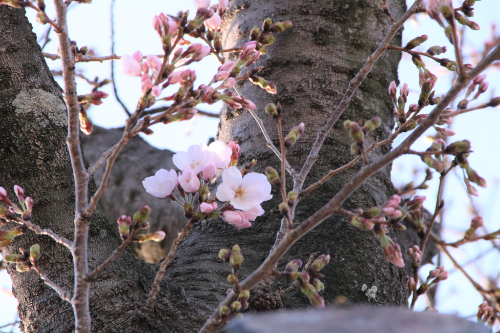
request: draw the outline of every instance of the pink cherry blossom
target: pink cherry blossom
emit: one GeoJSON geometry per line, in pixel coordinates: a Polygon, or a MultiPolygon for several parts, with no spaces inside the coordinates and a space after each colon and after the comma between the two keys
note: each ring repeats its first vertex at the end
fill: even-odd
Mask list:
{"type": "Polygon", "coordinates": [[[176,22],[172,18],[168,18],[168,28],[169,26],[168,35],[171,37],[175,37],[177,34],[178,30],[178,26],[176,22]]]}
{"type": "Polygon", "coordinates": [[[164,198],[172,194],[173,191],[177,185],[177,173],[173,170],[168,171],[164,169],[161,169],[156,172],[154,176],[149,177],[145,178],[142,183],[147,193],[160,198],[164,198]]]}
{"type": "Polygon", "coordinates": [[[202,171],[205,167],[207,163],[210,163],[211,155],[209,151],[204,149],[199,145],[193,145],[189,147],[187,152],[180,151],[175,154],[172,159],[176,167],[183,171],[192,171],[195,175],[202,171]]]}
{"type": "Polygon", "coordinates": [[[182,71],[172,72],[168,77],[168,82],[169,84],[173,84],[177,83],[181,81],[181,77],[182,71]]]}
{"type": "Polygon", "coordinates": [[[161,88],[159,86],[155,86],[152,88],[151,95],[155,97],[159,97],[161,93],[161,88]]]}
{"type": "Polygon", "coordinates": [[[209,214],[215,210],[217,209],[217,203],[215,202],[211,204],[203,202],[202,202],[199,207],[200,207],[200,211],[205,214],[209,214]]]}
{"type": "Polygon", "coordinates": [[[193,55],[193,59],[194,61],[198,61],[202,59],[210,53],[211,49],[209,46],[204,46],[206,45],[202,46],[200,53],[196,54],[193,55]]]}
{"type": "Polygon", "coordinates": [[[229,145],[228,145],[232,152],[231,157],[231,166],[236,166],[239,158],[241,154],[241,150],[240,146],[233,141],[230,141],[229,145]]]}
{"type": "Polygon", "coordinates": [[[154,16],[153,23],[153,27],[159,34],[161,33],[162,23],[162,19],[158,16],[154,16]]]}
{"type": "Polygon", "coordinates": [[[221,24],[221,17],[216,13],[214,13],[209,19],[205,20],[205,25],[209,28],[213,30],[217,30],[220,28],[221,24]]]}
{"type": "Polygon", "coordinates": [[[255,206],[259,205],[264,201],[271,200],[271,186],[264,174],[250,173],[242,177],[241,172],[235,167],[231,166],[222,172],[222,178],[223,182],[218,186],[216,195],[219,200],[223,202],[229,202],[237,209],[248,210],[255,206]]]}
{"type": "Polygon", "coordinates": [[[225,211],[222,215],[223,220],[229,224],[234,225],[237,229],[241,229],[250,227],[251,223],[246,219],[244,213],[240,211],[225,211]]]}
{"type": "Polygon", "coordinates": [[[226,167],[230,163],[231,159],[232,152],[231,148],[221,141],[214,141],[208,146],[204,145],[203,149],[209,151],[211,160],[210,161],[216,168],[221,169],[226,167]]]}
{"type": "Polygon", "coordinates": [[[159,71],[161,67],[162,62],[161,61],[157,56],[153,55],[148,55],[146,59],[146,62],[150,68],[154,71],[159,71]]]}
{"type": "Polygon", "coordinates": [[[210,0],[193,0],[194,5],[198,8],[208,8],[210,5],[210,0]]]}
{"type": "Polygon", "coordinates": [[[200,187],[200,182],[196,174],[196,173],[187,170],[180,174],[179,173],[178,179],[179,185],[188,193],[193,193],[197,191],[200,187]]]}
{"type": "Polygon", "coordinates": [[[125,55],[121,57],[120,61],[122,69],[122,70],[126,75],[131,76],[140,76],[141,74],[141,66],[132,56],[128,55],[125,55]]]}
{"type": "Polygon", "coordinates": [[[207,181],[211,180],[215,175],[217,171],[217,168],[213,165],[215,164],[207,164],[203,170],[203,178],[207,181]]]}

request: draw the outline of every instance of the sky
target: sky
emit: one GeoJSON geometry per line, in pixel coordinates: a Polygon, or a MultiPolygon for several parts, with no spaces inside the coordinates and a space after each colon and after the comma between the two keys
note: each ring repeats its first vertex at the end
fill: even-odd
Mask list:
{"type": "MultiPolygon", "coordinates": [[[[500,195],[499,191],[500,175],[500,149],[497,145],[500,140],[500,108],[489,108],[468,113],[456,118],[451,128],[458,134],[450,138],[450,142],[466,139],[471,140],[473,152],[469,158],[470,164],[488,183],[488,189],[478,188],[479,196],[472,199],[473,204],[484,218],[486,231],[491,232],[500,228],[500,195]]],[[[153,17],[161,12],[173,14],[188,9],[194,14],[195,8],[190,1],[182,0],[122,0],[115,3],[115,53],[119,55],[132,54],[139,49],[144,55],[161,53],[161,43],[151,24],[153,17]]],[[[101,0],[89,5],[73,5],[68,14],[70,39],[77,41],[79,47],[86,46],[100,56],[110,55],[110,16],[111,0],[101,0]]],[[[154,126],[154,135],[143,137],[153,146],[174,151],[185,150],[191,145],[206,141],[217,134],[217,118],[198,117],[193,121],[154,126]]],[[[459,168],[447,176],[444,198],[445,202],[443,226],[443,238],[448,241],[459,240],[474,216],[470,207],[471,200],[466,193],[459,168]]],[[[454,270],[450,261],[443,256],[441,263],[450,273],[450,278],[438,287],[437,308],[444,313],[453,313],[465,317],[474,315],[482,299],[460,272],[454,270]]],[[[482,285],[486,287],[488,277],[494,275],[499,284],[500,261],[498,251],[490,251],[491,245],[486,242],[477,242],[449,252],[461,263],[474,262],[466,266],[468,273],[482,285]]],[[[484,0],[476,2],[474,20],[482,26],[478,32],[466,28],[464,46],[465,62],[473,62],[467,55],[474,49],[481,50],[485,42],[491,38],[491,25],[500,16],[500,0],[484,0]]],[[[426,33],[429,37],[428,41],[415,49],[423,52],[433,45],[447,45],[448,52],[440,56],[454,59],[453,48],[446,38],[442,29],[427,16],[419,15],[405,24],[403,35],[403,46],[412,38],[426,33]]],[[[127,116],[113,97],[111,84],[100,89],[110,94],[102,106],[89,108],[89,115],[95,125],[110,128],[122,127],[127,116]]],[[[425,165],[415,156],[406,156],[393,163],[393,183],[399,188],[413,179],[417,184],[424,176],[425,165]]],[[[134,110],[140,94],[140,79],[123,75],[119,62],[115,62],[115,77],[118,94],[130,110],[134,110]]],[[[12,297],[10,280],[5,270],[0,273],[0,325],[13,321],[16,315],[16,300],[12,297]]],[[[410,90],[408,105],[417,101],[418,73],[409,56],[404,54],[399,67],[399,78],[401,83],[408,83],[410,90]]],[[[430,60],[424,59],[429,70],[438,76],[436,87],[436,96],[443,95],[449,88],[454,75],[430,60]]],[[[110,62],[77,64],[77,69],[90,79],[98,76],[100,80],[110,78],[110,62]]],[[[191,66],[198,73],[195,86],[209,81],[216,72],[218,63],[213,56],[191,66]]],[[[487,80],[490,84],[489,90],[468,106],[474,106],[487,101],[493,96],[500,96],[500,70],[489,68],[487,80]]],[[[427,197],[425,208],[434,211],[439,176],[435,173],[428,189],[417,193],[427,197]]],[[[34,10],[28,10],[27,15],[40,39],[47,27],[36,23],[34,10]]],[[[413,145],[412,149],[422,151],[428,148],[431,142],[428,137],[424,136],[413,145]]],[[[52,40],[43,51],[57,54],[56,34],[51,33],[52,40]]],[[[82,80],[77,80],[79,94],[90,92],[91,87],[82,80]]],[[[222,103],[204,105],[202,110],[220,112],[222,103]]],[[[427,306],[426,297],[419,297],[416,308],[419,312],[427,306]]],[[[51,69],[60,69],[60,61],[46,60],[51,69]]],[[[53,3],[47,0],[47,13],[54,18],[53,3]]],[[[423,279],[434,266],[427,265],[421,269],[423,279]]],[[[393,148],[404,139],[406,135],[401,135],[394,144],[393,148]]],[[[430,130],[425,135],[434,136],[434,130],[430,130]]],[[[500,27],[496,26],[496,35],[500,34],[500,27]]],[[[456,7],[460,6],[460,1],[454,1],[456,7]]],[[[414,2],[408,0],[408,7],[414,2]]]]}

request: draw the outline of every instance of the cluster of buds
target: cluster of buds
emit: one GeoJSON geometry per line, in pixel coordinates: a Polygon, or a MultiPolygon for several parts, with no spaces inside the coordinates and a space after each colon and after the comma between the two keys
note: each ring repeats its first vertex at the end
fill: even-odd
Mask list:
{"type": "Polygon", "coordinates": [[[288,21],[280,22],[275,22],[274,24],[270,18],[266,18],[263,23],[261,30],[257,27],[253,27],[250,34],[250,40],[256,42],[256,49],[262,53],[266,53],[266,47],[275,43],[276,38],[271,34],[282,32],[292,27],[292,22],[288,21]]]}
{"type": "Polygon", "coordinates": [[[399,193],[404,193],[402,194],[410,193],[414,194],[414,191],[420,189],[426,189],[429,187],[427,183],[429,181],[433,179],[432,173],[430,169],[426,168],[425,173],[426,175],[423,182],[419,185],[415,187],[415,185],[413,181],[411,181],[402,187],[399,191],[399,193]]]}
{"type": "MultiPolygon", "coordinates": [[[[438,152],[443,152],[446,146],[445,140],[441,139],[436,139],[426,151],[437,152],[437,154],[429,155],[422,155],[421,158],[424,163],[430,168],[434,169],[441,174],[444,171],[445,167],[444,154],[438,152]]],[[[455,134],[450,130],[445,128],[435,127],[434,127],[441,136],[449,136],[455,134]]]]}
{"type": "Polygon", "coordinates": [[[23,219],[27,220],[31,219],[32,209],[33,209],[34,201],[31,197],[24,197],[24,190],[20,186],[16,185],[14,187],[14,191],[18,200],[20,204],[20,208],[9,199],[6,189],[0,186],[0,202],[4,203],[8,206],[8,210],[6,207],[0,206],[0,217],[5,219],[9,219],[14,216],[9,217],[9,213],[21,215],[23,219]]]}
{"type": "Polygon", "coordinates": [[[399,206],[401,199],[399,195],[394,195],[381,207],[373,207],[367,210],[365,210],[358,208],[352,211],[345,212],[350,220],[351,224],[361,230],[372,230],[376,224],[384,224],[399,230],[403,230],[406,228],[400,223],[405,216],[399,208],[399,206]]]}
{"type": "MultiPolygon", "coordinates": [[[[455,12],[455,18],[457,22],[468,27],[473,30],[480,30],[480,26],[475,22],[470,20],[466,17],[462,16],[461,14],[456,11],[455,12]]],[[[471,11],[469,11],[469,13],[474,13],[471,11]]]]}
{"type": "Polygon", "coordinates": [[[423,254],[419,247],[416,245],[414,245],[414,246],[408,249],[407,252],[410,257],[412,261],[412,268],[417,271],[421,264],[423,254]]]}
{"type": "Polygon", "coordinates": [[[330,262],[330,255],[322,254],[316,258],[312,264],[301,272],[297,271],[302,265],[302,261],[297,259],[290,261],[282,272],[275,271],[274,274],[279,276],[283,276],[292,281],[298,281],[300,287],[303,294],[307,296],[310,302],[313,306],[320,307],[324,307],[324,300],[318,293],[324,289],[324,284],[319,279],[325,276],[319,271],[330,262]]]}
{"type": "Polygon", "coordinates": [[[41,255],[40,251],[40,247],[37,243],[31,246],[29,251],[25,249],[21,248],[19,249],[21,253],[19,254],[15,253],[9,254],[4,255],[4,261],[11,263],[16,263],[16,270],[19,272],[26,272],[30,270],[35,266],[37,261],[41,255]]]}
{"type": "Polygon", "coordinates": [[[394,105],[393,113],[399,125],[403,125],[406,121],[405,106],[407,102],[407,98],[409,93],[409,89],[406,82],[400,90],[400,97],[397,96],[397,89],[396,85],[394,81],[392,81],[389,86],[388,92],[394,105]]]}
{"type": "MultiPolygon", "coordinates": [[[[124,215],[120,216],[117,221],[120,235],[123,241],[127,240],[130,236],[132,229],[135,235],[135,232],[140,230],[149,228],[149,223],[147,220],[149,216],[151,211],[150,206],[143,206],[134,214],[133,219],[131,217],[124,215]]],[[[154,241],[158,242],[162,241],[165,237],[165,233],[162,231],[156,231],[158,232],[150,233],[138,234],[133,236],[131,241],[141,243],[148,241],[154,241]]]]}
{"type": "Polygon", "coordinates": [[[102,91],[93,91],[92,93],[84,95],[79,95],[78,97],[78,101],[80,104],[84,104],[89,103],[95,105],[99,105],[103,104],[102,99],[107,97],[110,96],[106,93],[102,91]]]}
{"type": "Polygon", "coordinates": [[[472,81],[466,93],[465,98],[458,103],[458,109],[466,109],[468,105],[469,102],[474,100],[476,99],[482,94],[487,91],[489,84],[489,83],[485,81],[486,77],[486,74],[482,74],[477,76],[476,76],[472,81]],[[477,86],[478,90],[472,99],[468,99],[471,94],[476,88],[477,86]]]}
{"type": "Polygon", "coordinates": [[[230,264],[232,271],[228,276],[227,280],[233,287],[234,292],[238,294],[238,299],[229,306],[222,306],[219,310],[220,314],[224,317],[235,314],[248,308],[249,305],[248,300],[250,296],[250,292],[246,290],[241,291],[239,284],[238,271],[241,266],[243,262],[244,258],[238,245],[234,245],[231,249],[221,249],[219,252],[219,258],[223,261],[230,264]]]}
{"type": "Polygon", "coordinates": [[[410,215],[411,219],[415,226],[418,234],[420,237],[424,237],[425,235],[424,212],[423,203],[427,198],[424,196],[414,196],[412,199],[406,202],[403,208],[404,212],[410,215]]]}
{"type": "Polygon", "coordinates": [[[365,136],[369,134],[369,133],[377,128],[381,125],[381,121],[379,117],[375,117],[363,123],[362,121],[356,122],[349,120],[344,121],[343,125],[345,129],[349,130],[350,137],[355,141],[351,146],[351,154],[356,155],[360,155],[362,152],[364,141],[365,136]]]}
{"type": "Polygon", "coordinates": [[[479,305],[478,310],[477,317],[478,323],[482,323],[483,324],[487,323],[492,325],[493,323],[494,322],[488,323],[488,322],[492,317],[494,321],[493,312],[493,307],[489,306],[486,300],[485,300],[479,305]]]}
{"type": "Polygon", "coordinates": [[[430,271],[428,276],[425,282],[421,284],[419,288],[417,290],[417,296],[420,296],[426,293],[430,288],[432,286],[438,283],[447,279],[448,277],[448,271],[444,271],[444,267],[439,267],[435,269],[430,271]]]}
{"type": "MultiPolygon", "coordinates": [[[[23,234],[26,232],[27,228],[25,225],[20,225],[13,228],[13,229],[9,231],[5,230],[0,230],[0,250],[7,245],[11,243],[14,238],[23,234]]],[[[4,208],[0,206],[0,211],[1,215],[0,217],[5,218],[5,214],[8,213],[3,211],[4,208]]]]}
{"type": "Polygon", "coordinates": [[[483,226],[483,218],[480,216],[475,216],[471,221],[470,229],[469,227],[465,232],[464,239],[471,239],[474,235],[476,231],[478,228],[483,226]]]}

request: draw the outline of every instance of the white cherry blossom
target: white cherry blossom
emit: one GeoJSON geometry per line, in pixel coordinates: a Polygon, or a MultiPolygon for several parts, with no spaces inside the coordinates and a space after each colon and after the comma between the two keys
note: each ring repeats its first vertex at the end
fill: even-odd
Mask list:
{"type": "Polygon", "coordinates": [[[208,150],[204,150],[202,146],[198,145],[193,145],[189,147],[187,152],[180,151],[175,154],[172,159],[176,167],[183,171],[192,171],[195,175],[202,171],[209,162],[210,164],[211,155],[208,150]]]}
{"type": "Polygon", "coordinates": [[[147,192],[155,197],[164,198],[168,196],[172,193],[175,188],[177,184],[177,173],[173,170],[168,171],[164,169],[161,169],[156,172],[154,176],[149,177],[145,178],[142,183],[144,187],[147,192]]]}
{"type": "Polygon", "coordinates": [[[203,144],[203,150],[210,152],[210,156],[211,162],[216,168],[221,169],[226,167],[230,163],[231,159],[232,152],[231,148],[222,141],[214,141],[208,146],[205,144],[203,144]]]}
{"type": "Polygon", "coordinates": [[[197,191],[200,187],[200,181],[195,173],[191,171],[187,170],[180,174],[179,173],[178,180],[179,184],[184,190],[185,191],[189,193],[193,193],[197,191]]]}
{"type": "Polygon", "coordinates": [[[234,208],[244,210],[249,210],[255,206],[259,205],[264,201],[270,200],[273,197],[270,194],[271,190],[271,186],[264,174],[250,173],[242,177],[241,172],[235,167],[228,167],[222,174],[223,183],[218,186],[216,195],[219,200],[223,202],[229,202],[234,208]]]}

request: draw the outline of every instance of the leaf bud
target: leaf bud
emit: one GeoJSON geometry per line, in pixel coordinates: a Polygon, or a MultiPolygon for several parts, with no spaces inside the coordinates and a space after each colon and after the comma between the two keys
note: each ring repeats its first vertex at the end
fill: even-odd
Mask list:
{"type": "Polygon", "coordinates": [[[260,29],[257,27],[253,27],[255,28],[252,28],[250,35],[250,39],[251,41],[255,41],[257,38],[260,32],[260,29]]]}
{"type": "Polygon", "coordinates": [[[220,307],[219,312],[222,316],[225,316],[229,314],[230,310],[228,306],[223,305],[223,306],[220,307]]]}
{"type": "Polygon", "coordinates": [[[363,129],[367,132],[372,131],[377,128],[381,125],[381,120],[379,117],[375,117],[370,120],[366,121],[363,127],[363,129]]]}
{"type": "Polygon", "coordinates": [[[271,18],[266,18],[263,23],[262,30],[264,32],[268,32],[270,28],[271,24],[272,26],[272,22],[271,18]]]}
{"type": "Polygon", "coordinates": [[[266,105],[265,110],[265,111],[267,114],[275,119],[279,118],[278,117],[278,114],[276,105],[274,103],[270,103],[266,105]]]}
{"type": "Polygon", "coordinates": [[[329,263],[330,259],[330,255],[327,255],[323,254],[319,256],[318,256],[312,265],[314,269],[318,271],[322,269],[323,267],[329,263]]]}
{"type": "Polygon", "coordinates": [[[238,297],[238,299],[239,301],[244,303],[244,302],[248,301],[250,294],[249,290],[245,290],[241,291],[238,297]]]}
{"type": "Polygon", "coordinates": [[[324,284],[318,279],[312,279],[312,281],[311,282],[317,292],[322,291],[324,288],[324,284]]]}
{"type": "Polygon", "coordinates": [[[244,259],[244,258],[240,251],[235,251],[233,250],[230,255],[230,261],[229,261],[232,267],[237,268],[239,268],[241,265],[244,259]]]}
{"type": "Polygon", "coordinates": [[[288,191],[288,205],[292,205],[297,201],[298,197],[298,192],[294,191],[290,191],[289,193],[288,191]]]}
{"type": "Polygon", "coordinates": [[[239,312],[241,310],[242,306],[240,301],[234,301],[231,305],[231,307],[232,311],[237,312],[239,312]]]}
{"type": "Polygon", "coordinates": [[[446,52],[447,51],[447,47],[445,46],[441,47],[437,45],[429,48],[429,49],[425,52],[432,56],[439,55],[446,52]]]}
{"type": "Polygon", "coordinates": [[[364,138],[364,134],[359,125],[355,122],[351,122],[350,125],[350,135],[351,137],[356,143],[361,144],[363,143],[364,138]]]}
{"type": "Polygon", "coordinates": [[[228,249],[221,249],[218,256],[221,260],[225,262],[229,262],[229,259],[230,253],[228,249]]]}
{"type": "Polygon", "coordinates": [[[138,224],[146,222],[146,221],[149,216],[151,209],[149,206],[145,205],[144,205],[134,214],[133,218],[133,222],[136,224],[138,224]]]}
{"type": "Polygon", "coordinates": [[[279,209],[280,213],[284,216],[288,216],[289,214],[289,207],[287,203],[283,202],[282,201],[279,205],[279,209]]]}
{"type": "Polygon", "coordinates": [[[31,246],[30,251],[30,261],[33,265],[35,261],[39,259],[40,255],[40,248],[39,244],[35,244],[31,246]]]}
{"type": "MultiPolygon", "coordinates": [[[[293,146],[299,138],[300,138],[301,134],[299,130],[299,126],[293,126],[288,135],[285,137],[284,142],[284,146],[287,148],[289,148],[293,146]]],[[[301,123],[302,125],[302,134],[304,128],[303,123],[301,123]]]]}
{"type": "Polygon", "coordinates": [[[281,32],[292,27],[293,25],[291,21],[285,21],[283,22],[277,22],[271,25],[269,29],[270,32],[281,32]]]}
{"type": "Polygon", "coordinates": [[[29,262],[19,262],[21,263],[17,263],[16,267],[16,271],[21,272],[21,273],[24,272],[30,271],[32,266],[31,265],[29,262]]]}
{"type": "Polygon", "coordinates": [[[237,278],[235,274],[229,274],[227,280],[230,284],[234,284],[237,280],[237,278]]]}

